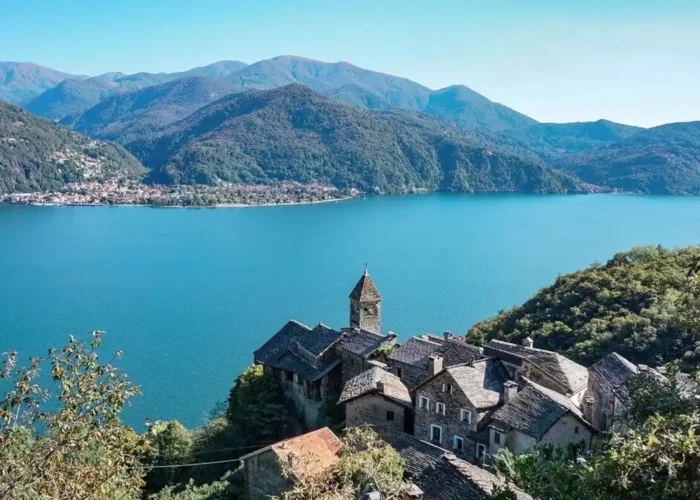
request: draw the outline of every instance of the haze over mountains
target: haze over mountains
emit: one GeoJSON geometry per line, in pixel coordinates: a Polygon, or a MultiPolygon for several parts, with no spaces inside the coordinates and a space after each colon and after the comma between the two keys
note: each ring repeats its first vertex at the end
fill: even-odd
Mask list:
{"type": "Polygon", "coordinates": [[[178,73],[109,73],[93,77],[70,75],[28,63],[0,63],[0,98],[94,138],[119,142],[138,155],[152,171],[149,179],[161,182],[267,182],[278,180],[321,181],[378,192],[409,192],[415,190],[567,192],[604,188],[657,193],[700,193],[700,141],[696,124],[676,124],[647,130],[602,120],[587,123],[543,124],[459,84],[435,91],[406,79],[363,69],[345,62],[327,63],[294,56],[282,56],[248,65],[237,61],[224,61],[178,73]]]}

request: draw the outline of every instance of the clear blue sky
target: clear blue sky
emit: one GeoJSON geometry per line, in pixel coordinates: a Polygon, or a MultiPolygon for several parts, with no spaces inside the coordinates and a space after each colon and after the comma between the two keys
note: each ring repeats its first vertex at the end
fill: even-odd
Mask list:
{"type": "Polygon", "coordinates": [[[460,82],[491,98],[542,121],[581,121],[601,118],[647,126],[674,121],[700,120],[700,0],[425,0],[357,0],[340,2],[333,0],[117,0],[3,0],[0,9],[0,60],[30,61],[64,71],[94,75],[109,71],[176,71],[228,58],[251,62],[283,54],[293,54],[326,61],[345,60],[366,68],[407,77],[435,89],[460,82]]]}

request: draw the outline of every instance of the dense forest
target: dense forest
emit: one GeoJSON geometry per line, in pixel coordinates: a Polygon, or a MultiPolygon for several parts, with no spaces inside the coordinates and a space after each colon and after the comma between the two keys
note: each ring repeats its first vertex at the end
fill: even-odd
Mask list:
{"type": "Polygon", "coordinates": [[[680,361],[687,367],[697,367],[700,362],[700,334],[696,314],[698,304],[688,304],[689,297],[697,297],[697,283],[688,276],[700,258],[700,248],[688,248],[671,250],[655,247],[640,247],[616,255],[605,264],[597,264],[583,270],[561,276],[550,286],[544,288],[523,304],[477,324],[468,333],[467,338],[484,340],[494,338],[518,342],[528,336],[534,339],[536,347],[557,351],[587,366],[609,353],[614,351],[634,362],[655,366],[676,360],[680,361]]]}
{"type": "Polygon", "coordinates": [[[301,85],[291,85],[279,89],[231,95],[209,105],[149,137],[127,144],[128,148],[152,171],[150,180],[161,183],[211,184],[219,182],[267,183],[274,180],[317,181],[330,183],[341,188],[354,187],[366,192],[395,193],[419,191],[562,193],[587,191],[589,187],[574,178],[548,168],[541,162],[491,149],[457,133],[455,127],[445,127],[440,121],[416,114],[405,120],[396,119],[396,113],[383,115],[335,102],[301,85]]]}
{"type": "Polygon", "coordinates": [[[138,178],[144,174],[143,165],[119,145],[87,138],[71,130],[36,117],[21,109],[0,100],[0,192],[29,191],[39,191],[55,189],[69,182],[77,182],[85,180],[100,181],[119,178],[138,178]]]}

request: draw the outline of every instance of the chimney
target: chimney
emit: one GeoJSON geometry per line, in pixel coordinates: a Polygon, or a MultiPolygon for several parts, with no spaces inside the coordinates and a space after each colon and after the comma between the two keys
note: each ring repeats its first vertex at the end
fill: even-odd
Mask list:
{"type": "Polygon", "coordinates": [[[377,386],[377,391],[381,394],[385,393],[384,392],[384,382],[380,380],[381,381],[377,381],[376,388],[377,386]]]}
{"type": "Polygon", "coordinates": [[[522,345],[529,348],[533,348],[534,344],[534,342],[532,338],[528,336],[522,341],[522,345]]]}
{"type": "Polygon", "coordinates": [[[443,333],[443,336],[445,341],[452,340],[454,336],[452,332],[448,331],[447,331],[443,333]]]}
{"type": "Polygon", "coordinates": [[[443,367],[443,356],[437,353],[429,355],[428,362],[428,376],[432,376],[442,371],[443,367]]]}
{"type": "Polygon", "coordinates": [[[508,403],[511,399],[517,395],[518,389],[518,384],[513,381],[506,381],[504,384],[504,404],[508,403]]]}

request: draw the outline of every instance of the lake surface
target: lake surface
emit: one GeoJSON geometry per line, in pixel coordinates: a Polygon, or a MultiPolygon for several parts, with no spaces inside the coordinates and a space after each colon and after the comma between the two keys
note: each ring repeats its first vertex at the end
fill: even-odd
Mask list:
{"type": "Polygon", "coordinates": [[[17,349],[23,359],[44,354],[47,347],[64,345],[69,333],[84,337],[95,328],[107,331],[104,356],[119,348],[125,352],[121,365],[143,392],[124,413],[125,421],[141,430],[143,419],[177,419],[191,427],[202,424],[215,403],[225,399],[236,375],[252,362],[252,352],[292,317],[313,326],[320,321],[338,328],[347,324],[348,294],[362,273],[365,261],[383,296],[383,327],[404,339],[419,333],[465,332],[473,323],[523,301],[559,275],[608,258],[635,245],[660,244],[671,248],[700,242],[700,198],[605,195],[571,196],[467,195],[430,195],[422,196],[376,197],[329,204],[237,209],[160,209],[129,207],[38,207],[0,206],[0,352],[17,349]]]}

